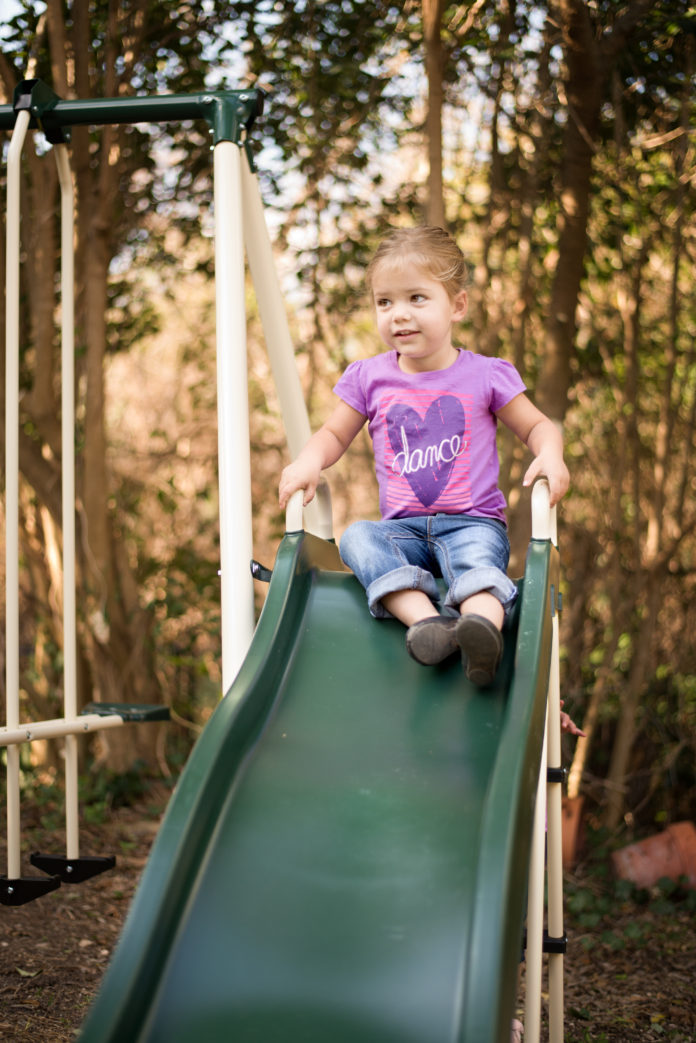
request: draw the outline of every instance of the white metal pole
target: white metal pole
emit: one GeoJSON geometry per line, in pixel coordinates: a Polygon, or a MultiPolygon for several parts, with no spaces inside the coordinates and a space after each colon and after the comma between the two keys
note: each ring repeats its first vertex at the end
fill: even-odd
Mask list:
{"type": "MultiPolygon", "coordinates": [[[[8,153],[6,233],[6,453],[5,461],[6,569],[6,719],[8,728],[18,727],[19,721],[19,324],[20,258],[20,201],[21,155],[30,119],[29,111],[23,110],[17,114],[8,153]]],[[[13,747],[7,749],[7,807],[8,879],[17,879],[20,875],[19,748],[13,747]]]]}
{"type": "MultiPolygon", "coordinates": [[[[551,938],[561,939],[564,933],[563,914],[562,816],[562,786],[560,780],[548,783],[547,881],[548,885],[548,933],[551,938]]],[[[549,685],[548,724],[548,738],[549,762],[552,768],[561,768],[559,630],[559,618],[557,610],[553,617],[551,670],[549,685]]],[[[564,988],[563,983],[564,957],[562,952],[550,952],[548,965],[549,985],[549,1043],[563,1043],[564,1029],[564,988]]]]}
{"type": "MultiPolygon", "coordinates": [[[[525,1043],[539,1043],[541,1009],[543,936],[544,926],[544,879],[546,816],[547,736],[547,727],[545,727],[535,807],[530,863],[527,920],[527,940],[525,966],[525,1022],[524,1035],[525,1043]]],[[[546,718],[548,724],[548,706],[546,718]]]]}
{"type": "MultiPolygon", "coordinates": [[[[63,541],[63,651],[64,717],[73,720],[77,715],[76,570],[75,547],[74,365],[74,194],[67,145],[56,144],[55,155],[61,191],[61,377],[62,445],[62,519],[63,541]]],[[[68,859],[79,859],[78,748],[76,735],[70,734],[65,737],[65,777],[66,855],[68,859]]]]}
{"type": "MultiPolygon", "coordinates": [[[[256,176],[252,171],[245,153],[242,159],[242,187],[245,224],[245,242],[248,261],[279,401],[289,451],[292,458],[297,456],[311,435],[311,428],[299,376],[295,362],[294,349],[263,210],[263,206],[256,176]]],[[[327,518],[316,499],[306,509],[309,530],[327,539],[332,538],[333,530],[331,515],[327,518]]]]}
{"type": "Polygon", "coordinates": [[[216,289],[218,424],[218,450],[220,517],[222,672],[223,695],[227,693],[246,655],[254,630],[253,583],[250,572],[252,553],[252,511],[246,337],[243,225],[241,185],[241,148],[230,141],[220,141],[214,147],[214,180],[216,289]]]}

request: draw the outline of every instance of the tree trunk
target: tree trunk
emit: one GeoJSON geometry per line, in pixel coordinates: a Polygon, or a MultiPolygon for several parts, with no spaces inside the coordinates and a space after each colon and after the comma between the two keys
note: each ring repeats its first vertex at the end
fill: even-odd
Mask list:
{"type": "MultiPolygon", "coordinates": [[[[108,271],[111,255],[109,240],[110,221],[117,185],[117,167],[111,172],[104,161],[94,174],[84,156],[76,165],[79,214],[79,260],[80,282],[83,289],[81,315],[85,343],[84,446],[78,487],[82,513],[80,550],[85,593],[85,615],[82,633],[94,688],[92,697],[104,702],[161,701],[149,643],[149,619],[139,605],[137,591],[126,555],[120,552],[113,517],[108,506],[112,489],[107,457],[104,381],[108,271]]],[[[154,729],[134,728],[100,733],[101,756],[111,770],[125,771],[136,759],[154,763],[156,734],[154,729]]],[[[101,152],[104,157],[118,149],[115,128],[104,128],[101,152]]]]}
{"type": "Polygon", "coordinates": [[[592,167],[600,107],[604,90],[604,76],[589,10],[583,0],[561,0],[558,9],[562,29],[567,70],[566,95],[567,120],[564,138],[559,192],[558,245],[558,261],[553,281],[547,329],[544,363],[535,395],[538,406],[555,420],[562,421],[566,414],[575,334],[575,314],[584,265],[592,167]]]}
{"type": "Polygon", "coordinates": [[[443,79],[446,56],[442,41],[441,26],[445,5],[444,0],[423,0],[422,6],[425,47],[425,62],[428,90],[427,110],[425,127],[427,144],[428,166],[428,177],[426,211],[426,222],[431,225],[446,227],[443,182],[443,168],[442,117],[444,101],[443,79]]]}
{"type": "Polygon", "coordinates": [[[611,28],[598,26],[593,23],[590,5],[583,0],[557,0],[556,13],[562,31],[567,72],[565,88],[567,116],[559,190],[558,263],[554,275],[546,334],[546,347],[544,364],[536,390],[536,401],[541,409],[559,422],[563,420],[567,409],[575,335],[575,315],[584,266],[593,160],[599,128],[600,111],[606,92],[607,78],[619,52],[630,34],[653,5],[653,0],[636,0],[623,11],[611,28]]]}
{"type": "Polygon", "coordinates": [[[606,782],[608,795],[603,821],[609,831],[615,830],[623,817],[625,807],[626,781],[632,748],[638,731],[636,721],[640,701],[653,668],[653,639],[661,602],[661,586],[657,575],[653,572],[648,579],[646,608],[640,627],[634,638],[635,650],[628,679],[622,690],[620,704],[620,713],[606,782]]]}

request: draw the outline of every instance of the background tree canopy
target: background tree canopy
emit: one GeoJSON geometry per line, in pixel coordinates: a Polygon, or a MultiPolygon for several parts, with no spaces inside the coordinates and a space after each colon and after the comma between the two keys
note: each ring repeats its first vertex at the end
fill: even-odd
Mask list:
{"type": "MultiPolygon", "coordinates": [[[[0,87],[7,102],[20,78],[37,75],[63,97],[80,98],[260,85],[268,94],[265,114],[252,136],[311,415],[320,424],[339,370],[378,347],[362,285],[364,263],[387,226],[432,220],[448,225],[471,261],[470,309],[461,343],[514,360],[540,406],[564,426],[573,489],[560,510],[566,589],[563,634],[566,705],[589,732],[575,752],[569,790],[583,793],[605,823],[630,829],[692,816],[696,733],[696,665],[693,644],[696,525],[694,430],[696,424],[694,146],[695,12],[686,0],[443,3],[289,2],[285,0],[187,5],[161,0],[128,4],[18,0],[0,41],[0,87]]],[[[78,216],[80,644],[82,698],[167,700],[182,723],[160,750],[110,737],[99,753],[116,769],[139,757],[173,771],[216,700],[219,683],[213,324],[210,221],[211,163],[205,127],[137,127],[75,128],[71,146],[78,216]]],[[[23,561],[23,694],[27,716],[54,716],[60,697],[59,577],[52,563],[60,542],[57,306],[53,293],[58,260],[56,175],[51,153],[37,135],[25,157],[21,438],[23,561]]],[[[272,492],[287,455],[251,294],[249,355],[257,557],[271,559],[283,525],[272,492]]],[[[362,439],[331,476],[337,528],[377,505],[368,444],[362,439]]],[[[521,569],[529,501],[519,492],[524,456],[503,436],[501,450],[517,571],[521,569]]]]}

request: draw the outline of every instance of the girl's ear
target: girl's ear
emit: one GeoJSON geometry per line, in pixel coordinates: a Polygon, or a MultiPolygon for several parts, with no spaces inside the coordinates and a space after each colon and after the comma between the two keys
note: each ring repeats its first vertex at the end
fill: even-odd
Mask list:
{"type": "Polygon", "coordinates": [[[468,307],[468,296],[466,290],[461,290],[456,295],[452,303],[453,310],[452,315],[453,320],[460,321],[466,316],[468,307]]]}

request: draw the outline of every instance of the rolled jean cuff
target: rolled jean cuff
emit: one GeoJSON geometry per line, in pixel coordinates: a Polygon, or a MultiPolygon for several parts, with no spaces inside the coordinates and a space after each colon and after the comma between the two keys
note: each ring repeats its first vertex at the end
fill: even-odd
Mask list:
{"type": "Polygon", "coordinates": [[[517,587],[513,582],[503,571],[491,566],[480,566],[467,571],[455,579],[447,594],[445,601],[445,607],[457,607],[469,597],[484,591],[490,593],[500,601],[507,617],[515,602],[517,595],[517,587]]]}
{"type": "Polygon", "coordinates": [[[381,599],[386,595],[403,590],[421,590],[437,605],[440,599],[440,594],[436,581],[431,573],[416,566],[404,565],[385,574],[368,585],[366,592],[371,615],[376,618],[394,618],[382,604],[381,599]]]}

